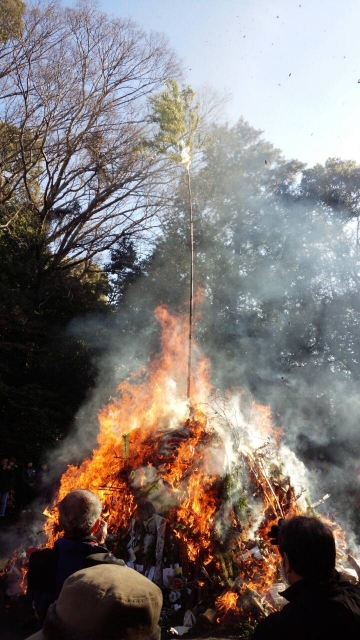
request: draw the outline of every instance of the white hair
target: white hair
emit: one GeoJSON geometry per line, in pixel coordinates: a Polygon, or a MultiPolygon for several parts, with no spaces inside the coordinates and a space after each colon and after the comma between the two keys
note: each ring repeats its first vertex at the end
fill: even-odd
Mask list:
{"type": "Polygon", "coordinates": [[[59,510],[59,522],[66,535],[70,537],[83,537],[90,534],[96,522],[100,517],[102,509],[101,503],[98,497],[90,491],[85,489],[79,489],[71,492],[65,496],[58,506],[59,510]]]}

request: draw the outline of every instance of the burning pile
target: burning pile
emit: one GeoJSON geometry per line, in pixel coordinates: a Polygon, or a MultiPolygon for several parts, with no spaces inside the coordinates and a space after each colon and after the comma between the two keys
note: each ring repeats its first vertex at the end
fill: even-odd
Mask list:
{"type": "MultiPolygon", "coordinates": [[[[148,374],[142,370],[118,386],[118,396],[99,414],[100,426],[97,450],[78,467],[70,466],[62,478],[59,499],[75,488],[87,488],[98,494],[104,505],[113,550],[129,564],[158,583],[164,589],[165,615],[172,624],[177,612],[182,625],[189,628],[195,620],[209,626],[218,623],[232,626],[257,620],[261,614],[272,612],[277,603],[271,589],[277,581],[278,552],[271,546],[267,533],[279,518],[304,511],[303,497],[286,470],[286,463],[301,474],[305,471],[294,455],[281,444],[279,431],[272,426],[268,408],[252,405],[247,420],[234,402],[211,394],[208,362],[197,353],[194,359],[191,409],[186,400],[186,350],[188,326],[186,320],[169,314],[163,306],[155,312],[162,325],[162,351],[154,359],[148,374]]],[[[49,546],[57,535],[53,519],[46,524],[49,546]]],[[[179,634],[184,631],[183,626],[176,629],[179,634]]]]}

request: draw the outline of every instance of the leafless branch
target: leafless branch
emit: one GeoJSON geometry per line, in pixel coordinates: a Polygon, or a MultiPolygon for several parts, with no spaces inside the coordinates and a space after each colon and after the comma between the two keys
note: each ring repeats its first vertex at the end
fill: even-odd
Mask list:
{"type": "Polygon", "coordinates": [[[112,247],[123,235],[146,229],[150,220],[159,214],[159,204],[168,196],[170,176],[166,159],[158,157],[143,146],[142,141],[149,136],[146,101],[149,94],[160,89],[167,78],[179,75],[178,64],[163,35],[147,34],[130,20],[110,18],[90,2],[80,2],[74,7],[65,8],[57,1],[41,1],[28,4],[25,14],[23,34],[18,41],[5,44],[0,50],[0,228],[11,231],[18,214],[23,214],[26,203],[34,227],[52,250],[48,259],[54,268],[65,269],[95,258],[112,247]]]}

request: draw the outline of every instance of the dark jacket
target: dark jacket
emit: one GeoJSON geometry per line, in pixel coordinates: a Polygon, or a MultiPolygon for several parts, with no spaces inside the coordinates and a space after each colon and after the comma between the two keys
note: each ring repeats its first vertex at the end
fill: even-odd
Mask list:
{"type": "Polygon", "coordinates": [[[4,491],[5,492],[10,490],[11,488],[11,478],[12,480],[11,472],[8,468],[4,468],[0,463],[0,491],[4,491]]]}
{"type": "Polygon", "coordinates": [[[19,481],[19,469],[17,465],[11,465],[10,468],[10,479],[11,489],[15,491],[18,487],[19,481]]]}
{"type": "Polygon", "coordinates": [[[27,487],[31,487],[34,485],[35,481],[35,474],[36,472],[34,468],[30,467],[26,467],[22,470],[21,475],[21,479],[23,486],[27,487]]]}
{"type": "Polygon", "coordinates": [[[106,547],[99,545],[92,535],[82,539],[74,539],[63,537],[58,539],[55,543],[54,548],[58,556],[56,576],[56,597],[58,597],[64,582],[68,577],[77,571],[85,567],[87,557],[96,553],[107,553],[106,547]]]}
{"type": "Polygon", "coordinates": [[[53,549],[43,549],[33,552],[30,556],[27,576],[28,596],[34,604],[36,612],[40,620],[44,620],[49,605],[56,600],[66,579],[78,570],[91,566],[96,563],[96,556],[98,556],[101,563],[114,563],[124,565],[124,561],[116,558],[109,553],[105,546],[100,546],[92,535],[82,539],[60,538],[56,541],[53,549]]]}
{"type": "Polygon", "coordinates": [[[319,583],[304,579],[297,582],[280,594],[290,602],[281,611],[272,614],[258,624],[252,640],[360,640],[360,589],[347,582],[340,582],[338,573],[334,571],[334,576],[326,582],[319,583]]]}

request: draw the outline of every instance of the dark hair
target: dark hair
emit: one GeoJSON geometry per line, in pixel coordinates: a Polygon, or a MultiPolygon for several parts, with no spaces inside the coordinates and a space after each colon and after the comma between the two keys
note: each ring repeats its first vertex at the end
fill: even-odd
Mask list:
{"type": "Polygon", "coordinates": [[[282,556],[286,552],[290,563],[295,572],[305,578],[315,579],[319,581],[328,579],[331,575],[335,567],[336,552],[335,541],[332,531],[316,517],[296,516],[287,521],[280,527],[279,534],[279,549],[282,556]]]}

